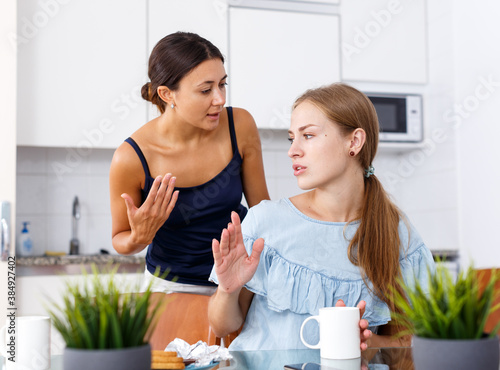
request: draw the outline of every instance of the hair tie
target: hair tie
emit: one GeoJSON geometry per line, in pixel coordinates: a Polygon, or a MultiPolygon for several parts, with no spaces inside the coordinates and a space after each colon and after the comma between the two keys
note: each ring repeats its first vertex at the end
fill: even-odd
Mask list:
{"type": "Polygon", "coordinates": [[[368,178],[372,175],[374,175],[374,170],[375,170],[373,166],[371,165],[366,169],[365,170],[365,175],[363,175],[367,178],[368,178]]]}

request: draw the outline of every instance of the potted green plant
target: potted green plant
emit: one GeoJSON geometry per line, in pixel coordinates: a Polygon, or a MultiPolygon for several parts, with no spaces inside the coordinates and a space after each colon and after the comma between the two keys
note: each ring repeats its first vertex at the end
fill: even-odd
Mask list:
{"type": "Polygon", "coordinates": [[[114,267],[109,274],[100,273],[95,265],[91,265],[93,274],[89,275],[84,271],[83,283],[66,281],[63,302],[59,304],[52,301],[46,306],[55,328],[62,336],[66,344],[63,355],[64,368],[73,370],[86,369],[98,370],[103,369],[126,369],[149,370],[151,366],[151,350],[148,339],[156,323],[157,315],[162,305],[161,300],[152,306],[150,300],[152,282],[144,292],[139,293],[139,284],[126,290],[136,293],[123,293],[123,286],[119,289],[116,282],[115,277],[118,266],[114,267]]]}
{"type": "Polygon", "coordinates": [[[404,328],[400,335],[413,334],[412,351],[416,370],[468,369],[499,370],[499,340],[496,334],[500,326],[500,322],[490,334],[485,334],[484,329],[488,316],[500,307],[493,304],[499,293],[495,291],[495,284],[500,280],[500,274],[494,271],[484,287],[480,286],[477,272],[471,265],[466,272],[461,271],[455,279],[452,273],[442,264],[438,263],[435,273],[429,270],[428,286],[423,286],[417,281],[413,286],[407,286],[401,281],[407,297],[394,291],[394,302],[398,312],[393,314],[394,320],[404,328]]]}

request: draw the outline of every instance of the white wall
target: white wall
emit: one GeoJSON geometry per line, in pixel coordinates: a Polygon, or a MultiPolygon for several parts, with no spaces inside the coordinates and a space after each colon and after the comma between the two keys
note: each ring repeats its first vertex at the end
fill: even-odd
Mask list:
{"type": "MultiPolygon", "coordinates": [[[[16,179],[15,173],[16,155],[16,122],[15,118],[16,112],[16,47],[10,43],[7,35],[15,34],[16,26],[16,2],[12,1],[1,1],[0,6],[0,45],[0,155],[0,201],[7,201],[11,202],[12,218],[14,221],[15,209],[16,179]]],[[[7,284],[2,283],[7,280],[7,262],[0,262],[0,279],[2,282],[0,285],[0,327],[4,325],[7,312],[7,284]]]]}
{"type": "Polygon", "coordinates": [[[500,172],[499,168],[500,154],[500,120],[499,116],[500,96],[500,23],[498,17],[500,13],[500,2],[493,0],[472,3],[464,0],[456,0],[455,5],[455,18],[454,31],[456,72],[455,76],[456,92],[456,108],[453,112],[449,124],[456,127],[458,142],[457,158],[459,169],[459,189],[461,248],[463,256],[474,263],[475,267],[500,267],[500,242],[498,236],[498,229],[500,225],[500,172]]]}

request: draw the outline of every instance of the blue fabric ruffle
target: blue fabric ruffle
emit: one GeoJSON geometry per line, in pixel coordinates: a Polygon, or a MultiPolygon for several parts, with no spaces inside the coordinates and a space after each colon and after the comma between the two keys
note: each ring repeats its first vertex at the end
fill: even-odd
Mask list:
{"type": "MultiPolygon", "coordinates": [[[[387,324],[391,319],[390,310],[386,304],[373,294],[365,284],[360,275],[358,279],[345,279],[329,276],[288,260],[283,257],[274,249],[266,245],[262,254],[259,269],[264,269],[266,279],[253,279],[247,283],[246,288],[253,292],[266,297],[269,309],[278,312],[287,310],[299,314],[317,315],[321,307],[333,307],[339,299],[343,300],[347,306],[354,307],[362,300],[366,300],[366,310],[363,318],[367,320],[370,326],[377,326],[387,324]]],[[[403,256],[400,262],[404,280],[411,285],[415,279],[422,280],[427,274],[427,259],[421,254],[426,252],[417,249],[407,256],[403,256]]],[[[253,245],[254,239],[244,236],[245,245],[253,245]]]]}

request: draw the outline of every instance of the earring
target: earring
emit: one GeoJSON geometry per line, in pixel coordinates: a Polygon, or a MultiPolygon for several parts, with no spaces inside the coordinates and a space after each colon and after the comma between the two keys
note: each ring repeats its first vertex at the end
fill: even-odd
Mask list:
{"type": "Polygon", "coordinates": [[[172,102],[171,107],[171,109],[174,109],[175,106],[172,102]]]}
{"type": "Polygon", "coordinates": [[[353,157],[355,156],[355,152],[354,151],[350,151],[349,154],[352,158],[353,157]]]}

